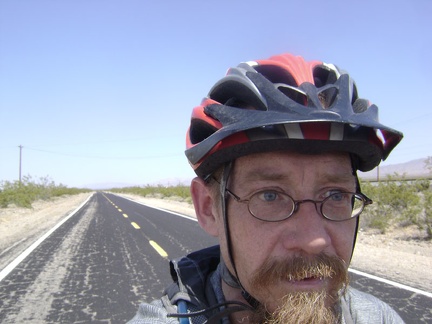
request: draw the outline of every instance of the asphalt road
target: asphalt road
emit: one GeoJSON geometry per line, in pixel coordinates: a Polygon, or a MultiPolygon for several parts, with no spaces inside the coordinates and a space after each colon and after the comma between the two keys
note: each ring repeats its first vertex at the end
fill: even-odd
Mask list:
{"type": "MultiPolygon", "coordinates": [[[[7,276],[0,283],[0,323],[123,323],[133,317],[140,302],[149,301],[159,296],[170,280],[167,260],[216,243],[215,239],[208,236],[198,225],[196,221],[142,205],[114,195],[98,193],[92,197],[86,205],[45,240],[7,276]]],[[[395,308],[407,323],[432,323],[431,298],[387,285],[383,283],[353,275],[353,285],[382,299],[395,308]]]]}

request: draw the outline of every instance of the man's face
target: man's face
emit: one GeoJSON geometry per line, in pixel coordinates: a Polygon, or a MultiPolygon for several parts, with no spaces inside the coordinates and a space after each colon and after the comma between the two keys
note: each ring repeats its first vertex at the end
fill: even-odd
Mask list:
{"type": "MultiPolygon", "coordinates": [[[[280,305],[283,298],[290,292],[327,292],[331,294],[341,286],[335,286],[332,273],[308,271],[303,268],[315,267],[318,259],[331,259],[335,258],[343,261],[340,266],[345,274],[351,257],[356,225],[356,220],[333,222],[325,219],[311,202],[302,203],[297,211],[288,219],[278,222],[267,222],[254,218],[248,211],[247,204],[238,202],[228,196],[228,217],[234,260],[239,278],[244,288],[271,312],[275,311],[280,305]],[[276,272],[297,271],[298,264],[302,264],[302,274],[297,273],[282,275],[276,272]],[[263,278],[256,278],[260,271],[265,276],[277,276],[261,282],[263,278]],[[292,260],[296,260],[296,267],[287,266],[292,260]],[[274,271],[278,266],[280,270],[274,271]]],[[[310,199],[320,201],[333,192],[342,191],[355,192],[356,188],[355,178],[352,174],[351,164],[348,154],[338,154],[306,155],[290,153],[274,152],[247,156],[235,160],[227,188],[244,200],[256,192],[264,189],[284,192],[296,200],[310,199]]],[[[224,237],[224,229],[219,229],[222,254],[230,270],[234,273],[230,263],[224,237]]]]}

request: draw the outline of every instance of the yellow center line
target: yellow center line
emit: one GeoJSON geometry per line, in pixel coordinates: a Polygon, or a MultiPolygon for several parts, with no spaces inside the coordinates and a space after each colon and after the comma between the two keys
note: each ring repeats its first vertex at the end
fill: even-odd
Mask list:
{"type": "MultiPolygon", "coordinates": [[[[150,240],[149,243],[156,251],[156,252],[164,258],[167,258],[168,256],[167,252],[162,248],[154,241],[150,240]]],[[[131,225],[136,229],[140,229],[140,226],[135,222],[131,222],[131,225]]],[[[112,202],[108,199],[111,204],[116,208],[117,208],[119,212],[122,212],[122,210],[112,202]]],[[[122,215],[126,218],[128,218],[128,215],[124,213],[122,215]]]]}
{"type": "Polygon", "coordinates": [[[140,227],[137,223],[133,222],[131,222],[132,226],[136,229],[140,229],[140,227]]]}
{"type": "Polygon", "coordinates": [[[149,242],[152,247],[164,258],[167,258],[168,256],[168,254],[155,242],[151,240],[149,242]]]}

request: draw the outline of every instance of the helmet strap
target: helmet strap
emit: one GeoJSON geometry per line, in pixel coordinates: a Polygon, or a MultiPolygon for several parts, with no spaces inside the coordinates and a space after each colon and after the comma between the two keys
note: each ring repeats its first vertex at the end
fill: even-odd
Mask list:
{"type": "MultiPolygon", "coordinates": [[[[356,186],[356,191],[357,193],[361,193],[361,188],[360,183],[357,172],[356,161],[356,157],[351,154],[350,155],[352,170],[352,174],[355,178],[356,186]]],[[[357,237],[359,226],[360,221],[359,220],[360,216],[359,215],[356,219],[356,226],[353,241],[352,251],[350,260],[352,259],[357,237]]]]}
{"type": "Polygon", "coordinates": [[[223,258],[221,256],[220,260],[220,264],[219,268],[221,277],[226,284],[231,287],[237,289],[241,289],[241,286],[238,280],[231,272],[227,267],[223,258]]]}

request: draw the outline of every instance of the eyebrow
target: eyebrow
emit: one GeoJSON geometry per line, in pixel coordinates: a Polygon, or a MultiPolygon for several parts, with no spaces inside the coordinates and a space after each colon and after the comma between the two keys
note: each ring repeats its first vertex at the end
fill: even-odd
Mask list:
{"type": "Polygon", "coordinates": [[[271,180],[279,180],[287,178],[289,178],[292,176],[289,174],[284,174],[277,172],[270,172],[267,170],[265,170],[258,168],[248,172],[244,178],[247,181],[271,180]]]}
{"type": "Polygon", "coordinates": [[[334,174],[326,173],[322,175],[321,179],[325,182],[344,183],[351,182],[352,180],[355,184],[355,176],[351,173],[346,173],[340,174],[342,173],[334,174]]]}

